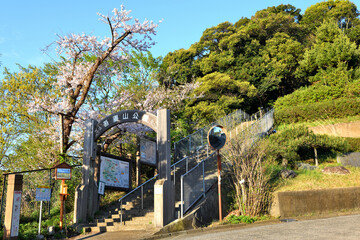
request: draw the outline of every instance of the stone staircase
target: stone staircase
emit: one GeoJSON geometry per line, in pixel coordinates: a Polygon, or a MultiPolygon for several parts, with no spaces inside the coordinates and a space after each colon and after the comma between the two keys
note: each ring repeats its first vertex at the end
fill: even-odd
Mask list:
{"type": "Polygon", "coordinates": [[[144,193],[143,204],[143,210],[141,207],[141,197],[139,196],[128,200],[122,207],[122,212],[120,208],[120,203],[113,205],[108,206],[106,210],[103,210],[96,216],[94,221],[88,224],[88,226],[84,227],[84,231],[88,233],[119,231],[141,230],[154,232],[158,230],[154,225],[154,202],[153,189],[149,189],[144,193]]]}

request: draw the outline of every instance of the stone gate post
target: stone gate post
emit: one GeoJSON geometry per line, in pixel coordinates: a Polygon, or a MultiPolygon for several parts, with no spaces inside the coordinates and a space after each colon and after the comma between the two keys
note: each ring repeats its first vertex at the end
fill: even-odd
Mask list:
{"type": "Polygon", "coordinates": [[[175,199],[175,195],[174,186],[171,180],[171,163],[170,144],[171,140],[170,135],[170,111],[166,109],[162,109],[157,112],[157,139],[158,161],[158,165],[159,177],[154,186],[154,221],[156,227],[162,227],[171,222],[174,218],[175,199]]]}

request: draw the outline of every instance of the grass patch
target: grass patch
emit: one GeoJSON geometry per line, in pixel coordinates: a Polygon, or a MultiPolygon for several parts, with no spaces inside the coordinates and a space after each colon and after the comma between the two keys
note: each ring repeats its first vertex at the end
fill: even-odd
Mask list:
{"type": "Polygon", "coordinates": [[[356,187],[360,186],[360,168],[356,167],[346,166],[346,167],[350,172],[350,174],[341,175],[337,174],[325,174],[320,171],[325,167],[330,166],[337,166],[340,164],[334,163],[326,163],[319,165],[318,169],[312,170],[294,170],[298,175],[297,177],[290,179],[279,179],[279,182],[274,190],[279,192],[290,191],[295,191],[310,190],[331,188],[335,188],[356,187]]]}
{"type": "Polygon", "coordinates": [[[257,221],[262,221],[269,220],[270,218],[269,216],[265,215],[263,216],[253,217],[245,215],[235,216],[237,215],[229,215],[225,220],[223,223],[226,224],[240,224],[242,223],[249,224],[253,223],[257,221]]]}

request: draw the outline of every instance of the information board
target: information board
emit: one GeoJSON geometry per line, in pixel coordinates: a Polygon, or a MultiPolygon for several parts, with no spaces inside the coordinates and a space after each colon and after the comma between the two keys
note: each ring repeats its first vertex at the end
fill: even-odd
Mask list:
{"type": "Polygon", "coordinates": [[[129,162],[119,160],[103,156],[101,156],[100,171],[100,182],[104,182],[105,186],[106,186],[129,189],[130,187],[130,181],[129,162]]]}
{"type": "Polygon", "coordinates": [[[43,186],[36,188],[36,201],[50,201],[51,195],[51,188],[49,187],[44,187],[46,186],[42,187],[43,186]]]}
{"type": "Polygon", "coordinates": [[[140,161],[146,164],[152,165],[155,166],[156,164],[156,142],[144,139],[141,139],[140,142],[140,161]]]}
{"type": "Polygon", "coordinates": [[[56,174],[56,179],[60,179],[69,180],[71,179],[71,169],[67,168],[57,168],[56,171],[57,169],[56,174]]]}

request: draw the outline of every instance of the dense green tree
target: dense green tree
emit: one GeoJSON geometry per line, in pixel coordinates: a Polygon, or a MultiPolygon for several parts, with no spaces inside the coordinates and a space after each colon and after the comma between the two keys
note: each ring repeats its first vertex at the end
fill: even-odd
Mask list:
{"type": "Polygon", "coordinates": [[[351,71],[356,68],[360,67],[360,53],[356,43],[350,41],[350,39],[345,35],[343,33],[334,22],[326,22],[317,29],[315,41],[314,45],[310,49],[305,52],[304,59],[300,63],[300,67],[298,71],[299,76],[308,78],[312,82],[317,82],[319,81],[326,85],[335,85],[340,81],[335,78],[330,79],[334,74],[336,68],[340,68],[346,71],[351,71]],[[326,76],[328,72],[330,76],[326,76]]]}
{"type": "MultiPolygon", "coordinates": [[[[0,132],[0,157],[2,165],[7,169],[15,169],[19,170],[20,165],[18,163],[22,161],[26,162],[35,168],[41,166],[40,161],[26,161],[30,159],[35,159],[35,155],[38,154],[36,149],[39,145],[33,144],[32,151],[24,152],[20,146],[31,139],[31,138],[39,143],[39,139],[42,139],[41,144],[49,143],[52,147],[56,141],[55,136],[59,136],[52,124],[54,120],[50,115],[44,112],[31,112],[27,110],[32,104],[31,98],[36,97],[40,97],[46,95],[56,97],[57,93],[53,91],[51,83],[53,82],[56,73],[54,65],[48,64],[41,69],[31,66],[27,68],[20,67],[19,73],[10,73],[6,68],[4,73],[6,75],[0,84],[0,132]],[[22,154],[21,157],[16,154],[22,154]]],[[[54,156],[60,147],[58,146],[55,151],[47,149],[47,153],[54,156]]],[[[54,162],[54,157],[47,159],[50,164],[54,162]]],[[[38,151],[40,156],[42,151],[38,151]]]]}
{"type": "Polygon", "coordinates": [[[201,125],[215,120],[241,107],[244,101],[255,94],[255,88],[248,82],[232,79],[229,75],[222,73],[214,72],[203,77],[197,81],[201,84],[194,91],[193,93],[196,97],[188,103],[188,106],[185,110],[185,116],[190,117],[191,120],[201,125]]]}
{"type": "MultiPolygon", "coordinates": [[[[276,7],[271,7],[257,12],[251,19],[243,18],[234,24],[223,22],[216,26],[206,29],[199,41],[195,43],[187,50],[182,49],[169,54],[165,57],[161,67],[161,76],[160,83],[164,84],[164,79],[168,79],[172,84],[165,84],[168,86],[175,83],[179,84],[192,81],[201,82],[205,76],[215,73],[223,73],[240,82],[248,82],[256,88],[256,92],[239,106],[248,111],[256,111],[260,106],[265,107],[280,95],[287,94],[305,83],[295,78],[294,73],[298,63],[298,58],[302,57],[302,49],[301,40],[304,34],[303,29],[298,23],[301,18],[300,10],[291,5],[281,5],[276,7]]],[[[203,102],[203,108],[212,104],[203,102]]],[[[208,78],[217,81],[213,76],[208,78]]],[[[201,101],[210,101],[205,98],[201,101]]]]}
{"type": "Polygon", "coordinates": [[[256,12],[249,23],[243,28],[251,37],[259,40],[262,45],[265,44],[265,41],[272,38],[275,34],[279,32],[283,32],[295,38],[300,41],[304,36],[304,32],[301,26],[297,23],[301,15],[299,14],[300,10],[295,8],[291,5],[281,5],[277,7],[270,7],[266,9],[256,12]]]}
{"type": "Polygon", "coordinates": [[[171,52],[166,55],[162,62],[159,73],[157,77],[159,83],[167,87],[170,87],[191,82],[197,77],[198,73],[198,68],[194,65],[196,54],[196,50],[191,46],[189,50],[182,49],[171,52]]]}
{"type": "Polygon", "coordinates": [[[298,106],[343,98],[358,98],[356,83],[360,76],[360,52],[358,46],[347,37],[334,21],[327,21],[317,28],[315,35],[315,43],[305,52],[304,57],[300,62],[296,74],[299,79],[307,79],[311,86],[300,88],[291,94],[278,99],[275,104],[276,109],[290,108],[293,106],[298,106]]]}
{"type": "Polygon", "coordinates": [[[324,20],[335,20],[340,28],[345,29],[349,29],[358,26],[360,22],[358,18],[359,12],[355,4],[348,0],[326,0],[328,1],[323,1],[315,4],[307,8],[300,23],[305,26],[311,31],[313,31],[322,24],[324,20]]]}

